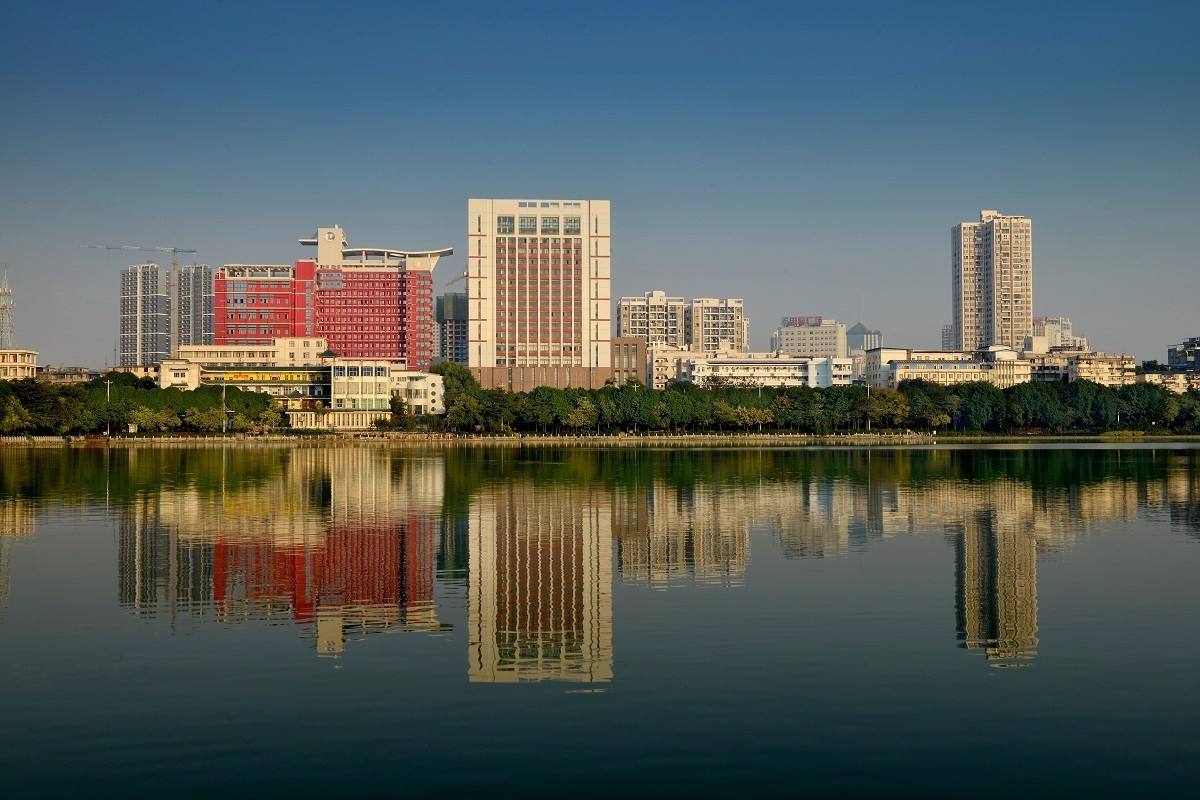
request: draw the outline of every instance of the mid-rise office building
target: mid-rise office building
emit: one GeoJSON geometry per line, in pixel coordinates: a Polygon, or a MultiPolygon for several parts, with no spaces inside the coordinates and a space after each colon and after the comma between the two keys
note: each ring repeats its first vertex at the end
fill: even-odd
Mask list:
{"type": "Polygon", "coordinates": [[[687,344],[691,349],[707,353],[714,353],[723,349],[746,351],[749,346],[749,320],[745,317],[743,300],[739,298],[695,298],[687,306],[686,321],[688,332],[687,344]]]}
{"type": "Polygon", "coordinates": [[[847,330],[845,324],[818,316],[792,316],[782,318],[780,327],[772,333],[770,349],[786,355],[805,358],[846,358],[848,354],[847,330]]]}
{"type": "Polygon", "coordinates": [[[1171,369],[1190,372],[1200,372],[1200,337],[1194,337],[1186,340],[1169,348],[1167,357],[1168,365],[1171,369]]]}
{"type": "Polygon", "coordinates": [[[172,308],[168,269],[152,261],[124,268],[120,274],[120,304],[119,365],[128,367],[157,364],[171,357],[171,320],[172,308]]]}
{"type": "Polygon", "coordinates": [[[467,275],[469,315],[468,365],[483,387],[523,391],[539,386],[600,388],[611,376],[611,247],[610,202],[606,200],[560,200],[474,199],[468,200],[467,231],[469,244],[467,275]]]}
{"type": "Polygon", "coordinates": [[[293,266],[230,264],[222,268],[215,277],[216,332],[213,341],[218,344],[266,344],[280,337],[324,337],[332,350],[342,357],[406,361],[411,369],[424,370],[431,364],[434,347],[434,321],[432,273],[440,257],[454,253],[451,247],[427,251],[348,247],[344,230],[337,226],[319,228],[314,236],[299,240],[300,244],[317,248],[315,258],[297,260],[293,266]]]}
{"type": "Polygon", "coordinates": [[[978,351],[997,344],[1019,350],[1027,336],[1033,335],[1033,287],[1032,224],[1029,218],[1021,216],[1006,216],[994,210],[981,210],[979,222],[962,222],[954,226],[951,233],[952,267],[952,316],[955,350],[978,351]]]}
{"type": "Polygon", "coordinates": [[[467,365],[468,347],[468,330],[469,310],[466,293],[447,292],[436,300],[437,343],[437,356],[442,360],[467,365]]]}
{"type": "Polygon", "coordinates": [[[213,268],[205,264],[190,264],[179,267],[175,308],[178,314],[177,328],[178,336],[177,346],[213,344],[214,334],[213,268]]]}
{"type": "Polygon", "coordinates": [[[618,302],[617,336],[622,337],[636,337],[642,339],[648,347],[660,346],[683,347],[689,344],[689,331],[687,323],[688,302],[681,297],[668,296],[663,290],[647,291],[642,297],[621,297],[618,302]]]}

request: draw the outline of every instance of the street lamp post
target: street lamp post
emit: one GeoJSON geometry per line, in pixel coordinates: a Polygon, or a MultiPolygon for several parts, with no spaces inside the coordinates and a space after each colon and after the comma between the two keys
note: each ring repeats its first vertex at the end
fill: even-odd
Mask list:
{"type": "Polygon", "coordinates": [[[106,436],[111,439],[111,388],[112,380],[105,380],[106,390],[106,436]]]}

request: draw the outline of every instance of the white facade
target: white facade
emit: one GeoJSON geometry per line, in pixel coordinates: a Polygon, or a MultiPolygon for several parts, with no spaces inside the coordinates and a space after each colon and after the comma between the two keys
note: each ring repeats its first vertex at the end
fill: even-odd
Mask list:
{"type": "Polygon", "coordinates": [[[274,339],[270,345],[237,344],[217,345],[182,345],[179,349],[178,360],[200,364],[207,367],[254,366],[315,366],[323,363],[322,354],[328,350],[327,340],[321,337],[282,337],[274,339]]]}
{"type": "Polygon", "coordinates": [[[743,300],[739,298],[696,298],[688,305],[686,321],[688,336],[687,343],[692,349],[710,353],[729,348],[739,351],[746,351],[749,346],[749,320],[745,317],[743,300]]]}
{"type": "Polygon", "coordinates": [[[723,352],[714,354],[693,354],[682,357],[679,362],[679,379],[703,386],[723,385],[776,387],[805,386],[825,388],[840,385],[849,385],[852,381],[852,361],[847,358],[801,358],[773,353],[744,353],[723,352]]]}
{"type": "Polygon", "coordinates": [[[952,324],[954,328],[954,343],[957,349],[976,351],[997,344],[1019,349],[1027,336],[1033,335],[1033,290],[1032,223],[1028,217],[1003,215],[994,210],[980,210],[980,222],[963,222],[953,226],[951,234],[952,276],[952,324]]]}
{"type": "Polygon", "coordinates": [[[647,349],[645,385],[654,389],[663,389],[671,382],[680,379],[680,373],[681,363],[684,358],[703,356],[701,352],[682,347],[652,346],[647,349]]]}
{"type": "Polygon", "coordinates": [[[688,342],[687,313],[690,304],[681,297],[672,297],[659,290],[646,292],[643,297],[623,297],[618,300],[617,337],[634,337],[643,339],[648,347],[656,346],[685,347],[688,342]]]}
{"type": "Polygon", "coordinates": [[[606,200],[555,200],[469,199],[467,215],[468,365],[486,387],[518,382],[528,375],[511,373],[522,370],[555,384],[580,385],[581,380],[607,379],[606,375],[594,376],[582,370],[605,372],[611,368],[611,249],[610,202],[606,200]]]}
{"type": "Polygon", "coordinates": [[[1088,340],[1084,337],[1074,335],[1072,321],[1066,317],[1035,317],[1033,321],[1033,337],[1045,337],[1047,349],[1061,347],[1085,351],[1090,350],[1088,340]]]}
{"type": "Polygon", "coordinates": [[[844,358],[848,356],[847,334],[846,325],[835,320],[818,317],[786,317],[779,328],[774,331],[771,338],[771,350],[792,356],[810,358],[844,358]]]}

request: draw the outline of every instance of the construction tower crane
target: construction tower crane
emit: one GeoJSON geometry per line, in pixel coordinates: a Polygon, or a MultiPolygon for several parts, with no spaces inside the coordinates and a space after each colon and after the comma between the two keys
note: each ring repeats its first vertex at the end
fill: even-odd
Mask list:
{"type": "Polygon", "coordinates": [[[179,340],[178,283],[179,274],[178,269],[178,253],[193,254],[199,252],[194,249],[171,246],[116,245],[82,245],[81,247],[88,249],[119,250],[126,251],[171,253],[172,257],[168,291],[168,296],[171,302],[170,325],[170,350],[172,357],[176,357],[178,353],[179,340]]]}

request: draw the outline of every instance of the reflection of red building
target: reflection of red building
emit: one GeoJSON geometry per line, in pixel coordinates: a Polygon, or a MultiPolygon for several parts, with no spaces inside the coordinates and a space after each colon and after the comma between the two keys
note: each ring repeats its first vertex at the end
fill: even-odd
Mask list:
{"type": "Polygon", "coordinates": [[[213,545],[213,602],[224,622],[242,618],[289,619],[303,624],[333,620],[338,629],[336,642],[325,632],[319,633],[323,653],[340,651],[342,631],[357,628],[364,632],[400,625],[437,626],[433,611],[435,545],[433,524],[428,517],[417,515],[400,524],[335,525],[318,545],[289,544],[277,546],[271,542],[226,539],[219,535],[213,545]]]}
{"type": "Polygon", "coordinates": [[[405,360],[412,370],[427,369],[433,356],[434,329],[432,272],[441,256],[452,254],[451,247],[422,253],[382,248],[349,248],[341,227],[319,228],[316,235],[299,243],[317,248],[317,258],[296,261],[294,266],[227,265],[216,274],[214,292],[215,344],[268,344],[274,337],[317,336],[327,339],[330,349],[344,357],[405,360]]]}

